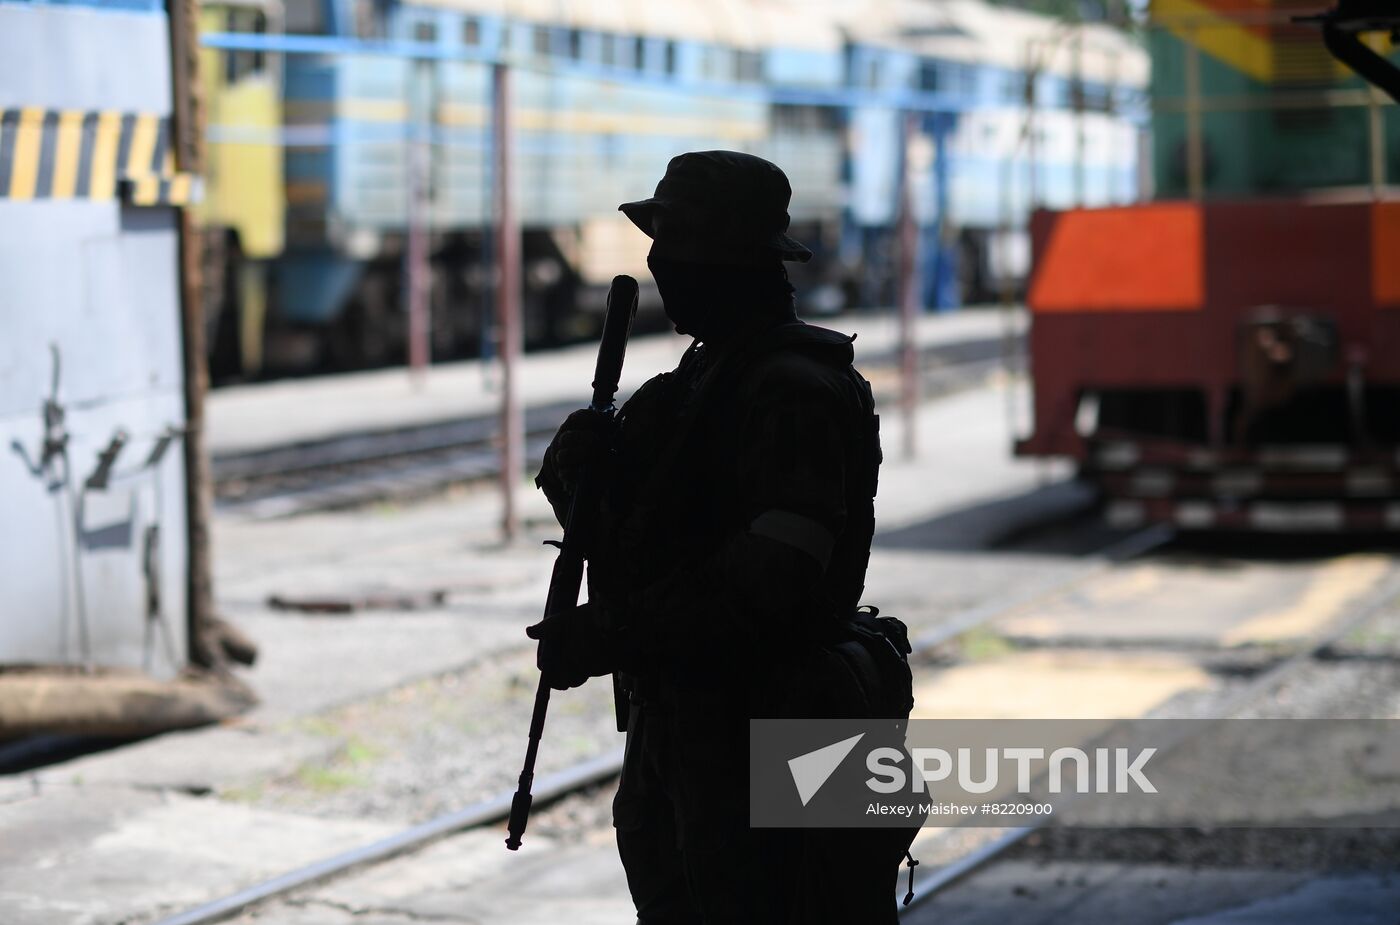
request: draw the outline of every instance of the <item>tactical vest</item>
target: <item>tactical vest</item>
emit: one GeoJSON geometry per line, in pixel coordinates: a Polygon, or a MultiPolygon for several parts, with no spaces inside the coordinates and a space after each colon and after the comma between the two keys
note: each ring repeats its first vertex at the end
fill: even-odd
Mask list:
{"type": "Polygon", "coordinates": [[[854,614],[863,590],[874,529],[873,505],[882,458],[878,420],[869,383],[850,365],[850,337],[798,322],[777,325],[715,361],[706,358],[703,347],[691,346],[675,371],[655,377],[637,391],[620,412],[614,478],[604,502],[599,549],[590,568],[590,593],[604,594],[637,590],[685,563],[712,553],[726,538],[749,525],[727,505],[717,474],[700,468],[736,455],[734,428],[726,426],[726,417],[733,418],[745,381],[764,360],[783,350],[804,350],[845,380],[852,399],[840,423],[852,442],[846,447],[845,523],[836,540],[822,584],[823,599],[811,603],[839,618],[854,614]]]}

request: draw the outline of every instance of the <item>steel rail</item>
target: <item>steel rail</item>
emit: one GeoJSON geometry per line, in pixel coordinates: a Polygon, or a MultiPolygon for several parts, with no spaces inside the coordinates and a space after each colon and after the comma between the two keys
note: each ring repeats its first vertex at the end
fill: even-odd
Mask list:
{"type": "MultiPolygon", "coordinates": [[[[385,500],[402,500],[429,494],[450,485],[479,481],[499,475],[499,455],[488,440],[449,451],[427,451],[400,455],[395,458],[327,466],[314,472],[269,476],[254,481],[262,489],[219,499],[216,506],[223,512],[253,519],[267,519],[321,511],[347,509],[385,500]],[[268,482],[280,483],[269,488],[268,482]]],[[[526,430],[526,460],[538,464],[558,424],[553,422],[547,429],[526,430]]]]}
{"type": "MultiPolygon", "coordinates": [[[[355,433],[224,456],[213,461],[218,510],[259,520],[321,511],[343,509],[385,500],[418,497],[445,486],[479,481],[499,475],[499,462],[494,443],[498,430],[493,418],[480,416],[373,432],[355,433]]],[[[926,347],[920,355],[925,398],[941,397],[959,390],[998,365],[996,339],[975,339],[926,347]]],[[[526,461],[536,464],[561,420],[577,406],[566,402],[551,402],[526,409],[526,461]]],[[[883,352],[865,361],[866,369],[887,368],[895,355],[883,352]]]]}
{"type": "MultiPolygon", "coordinates": [[[[269,899],[424,846],[443,837],[504,820],[509,814],[513,792],[505,792],[492,798],[420,824],[380,840],[313,863],[155,922],[150,925],[210,925],[269,899]]],[[[998,604],[977,606],[952,617],[946,624],[958,629],[947,632],[935,631],[912,641],[913,656],[924,654],[960,634],[1009,610],[1099,573],[1105,565],[1101,564],[1029,594],[1016,596],[998,604]]],[[[544,778],[535,788],[537,803],[556,801],[573,792],[621,775],[623,751],[617,750],[544,778]]],[[[1154,527],[1145,529],[1090,555],[1117,562],[1140,555],[1168,541],[1172,534],[1154,527]]],[[[931,874],[933,887],[920,886],[918,897],[970,872],[990,858],[979,858],[980,850],[931,874]],[[953,869],[967,867],[963,874],[953,869]]]]}
{"type": "MultiPolygon", "coordinates": [[[[496,423],[491,414],[427,423],[377,432],[355,433],[214,457],[215,478],[222,482],[295,474],[329,467],[381,461],[417,454],[483,445],[495,437],[496,423]]],[[[921,364],[927,364],[926,374],[975,365],[998,356],[999,339],[981,338],[927,346],[921,352],[921,364]]],[[[578,408],[577,402],[555,401],[532,405],[527,412],[540,429],[578,408]]],[[[898,357],[891,352],[883,352],[862,361],[863,367],[884,369],[894,364],[898,357]]]]}
{"type": "MultiPolygon", "coordinates": [[[[215,476],[221,483],[300,474],[326,468],[393,460],[403,457],[489,445],[495,436],[498,423],[489,414],[362,433],[353,433],[214,457],[215,476]]],[[[577,407],[577,402],[551,402],[531,407],[530,412],[535,429],[542,429],[551,422],[556,423],[577,407]]]]}
{"type": "MultiPolygon", "coordinates": [[[[503,821],[509,814],[512,794],[508,792],[431,820],[369,844],[358,847],[261,882],[224,897],[157,921],[152,925],[204,925],[222,920],[264,900],[313,884],[362,866],[378,863],[461,831],[503,821]]],[[[536,800],[542,803],[556,800],[584,788],[614,778],[621,770],[622,750],[616,750],[565,770],[547,776],[536,786],[536,800]]]]}
{"type": "MultiPolygon", "coordinates": [[[[391,449],[392,435],[382,435],[366,445],[382,444],[383,448],[355,456],[342,450],[339,460],[323,448],[311,448],[307,461],[256,471],[256,463],[241,462],[242,472],[216,476],[218,508],[225,512],[262,518],[352,507],[389,498],[411,497],[433,489],[490,478],[498,474],[498,455],[492,438],[430,440],[415,434],[404,434],[406,446],[391,449]]],[[[998,361],[985,358],[925,368],[923,390],[928,398],[942,397],[959,390],[981,373],[994,371],[998,361]]],[[[526,425],[526,461],[536,465],[566,412],[561,412],[542,425],[526,425]]]]}
{"type": "MultiPolygon", "coordinates": [[[[1400,569],[1393,567],[1350,613],[1316,632],[1307,643],[1227,697],[1217,712],[1224,718],[1237,713],[1293,673],[1310,663],[1319,654],[1363,624],[1400,595],[1400,569]]],[[[923,883],[908,904],[902,907],[902,915],[959,882],[998,858],[1049,823],[1046,819],[1010,830],[995,841],[976,849],[948,865],[939,868],[923,883]]],[[[1158,748],[1158,754],[1168,754],[1192,737],[1183,736],[1158,748]]]]}

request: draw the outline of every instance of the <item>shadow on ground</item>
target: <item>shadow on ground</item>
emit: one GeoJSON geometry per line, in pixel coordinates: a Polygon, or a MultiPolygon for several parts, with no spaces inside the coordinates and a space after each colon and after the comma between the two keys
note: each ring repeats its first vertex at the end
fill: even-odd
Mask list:
{"type": "MultiPolygon", "coordinates": [[[[1103,508],[1092,486],[1072,479],[1044,485],[1023,493],[980,502],[948,511],[920,522],[877,533],[873,544],[876,549],[977,553],[996,552],[1073,557],[1094,555],[1139,532],[1142,528],[1116,528],[1105,522],[1103,508]]],[[[1176,533],[1169,542],[1153,550],[1152,554],[1195,560],[1204,567],[1231,568],[1248,561],[1306,561],[1356,554],[1373,553],[1400,557],[1400,532],[1271,534],[1254,532],[1180,532],[1176,533]]]]}
{"type": "Polygon", "coordinates": [[[969,552],[999,551],[1076,557],[1094,553],[1134,532],[1105,525],[1093,489],[1073,479],[1044,485],[1027,492],[989,500],[948,511],[927,520],[877,534],[874,541],[875,549],[920,551],[969,552]]]}

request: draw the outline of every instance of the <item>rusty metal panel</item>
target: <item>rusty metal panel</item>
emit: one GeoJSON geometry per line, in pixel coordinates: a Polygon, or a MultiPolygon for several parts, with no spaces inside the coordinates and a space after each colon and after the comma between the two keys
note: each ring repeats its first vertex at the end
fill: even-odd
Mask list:
{"type": "Polygon", "coordinates": [[[1400,202],[1378,202],[1372,206],[1371,227],[1372,296],[1378,307],[1400,308],[1400,202]]]}
{"type": "Polygon", "coordinates": [[[1199,205],[1172,202],[1113,208],[1071,210],[1057,215],[1041,252],[1027,299],[1034,313],[1058,312],[1199,311],[1205,300],[1203,221],[1199,205]]]}
{"type": "Polygon", "coordinates": [[[1377,296],[1375,260],[1385,260],[1387,246],[1377,237],[1373,204],[1281,199],[1207,203],[1203,206],[1168,204],[1074,213],[1038,212],[1031,225],[1038,259],[1031,299],[1035,314],[1030,338],[1035,397],[1036,433],[1018,447],[1022,453],[1084,457],[1086,445],[1074,425],[1082,394],[1109,390],[1195,390],[1208,404],[1216,443],[1223,439],[1230,389],[1242,390],[1242,416],[1250,413],[1256,370],[1241,360],[1245,333],[1282,318],[1304,321],[1319,332],[1309,354],[1303,341],[1291,344],[1288,382],[1343,387],[1353,375],[1361,386],[1390,388],[1400,381],[1400,322],[1377,296]],[[1150,226],[1070,240],[1078,249],[1057,254],[1052,245],[1063,223],[1076,217],[1145,216],[1169,207],[1201,210],[1202,302],[1191,311],[1145,310],[1130,300],[1135,287],[1145,287],[1148,295],[1170,291],[1180,280],[1163,285],[1159,268],[1143,269],[1152,259],[1169,268],[1188,249],[1150,226]],[[1163,242],[1160,258],[1139,247],[1140,268],[1127,267],[1115,251],[1127,236],[1146,230],[1163,242]],[[1089,278],[1090,269],[1117,271],[1119,277],[1076,292],[1079,276],[1089,278]],[[1046,298],[1047,280],[1060,283],[1077,301],[1046,298]],[[1058,277],[1048,274],[1053,259],[1063,260],[1058,277]]]}

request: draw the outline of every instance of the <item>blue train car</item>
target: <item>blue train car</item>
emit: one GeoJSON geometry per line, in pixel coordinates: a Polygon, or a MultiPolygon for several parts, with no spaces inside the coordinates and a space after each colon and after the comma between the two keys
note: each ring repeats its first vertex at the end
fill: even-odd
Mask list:
{"type": "Polygon", "coordinates": [[[893,292],[892,229],[903,165],[913,167],[915,208],[924,229],[925,302],[932,308],[980,298],[1024,274],[1028,253],[1024,229],[1031,204],[1096,203],[1134,198],[1147,60],[1132,40],[1108,28],[1067,30],[1054,20],[967,0],[915,3],[768,0],[637,4],[614,0],[566,5],[517,0],[423,0],[369,4],[342,0],[289,0],[287,11],[286,66],[287,252],[275,269],[271,361],[287,367],[348,367],[399,361],[405,354],[401,284],[408,227],[426,227],[432,256],[434,355],[459,355],[480,345],[490,305],[492,196],[491,74],[496,61],[513,64],[516,199],[524,234],[526,337],[535,344],[590,334],[601,287],[619,271],[645,278],[645,242],[615,210],[616,203],[648,193],[674,153],[717,146],[749,151],[779,162],[793,180],[793,230],[817,252],[797,283],[813,309],[888,302],[893,292]],[[905,144],[904,114],[919,117],[913,144],[905,144]]]}
{"type": "MultiPolygon", "coordinates": [[[[374,30],[380,46],[351,35],[338,53],[290,56],[286,71],[288,252],[277,273],[280,318],[304,337],[291,343],[292,360],[306,359],[306,335],[331,325],[333,336],[318,340],[330,365],[367,365],[402,357],[401,261],[417,183],[426,189],[417,219],[427,226],[434,246],[434,353],[451,354],[476,346],[488,298],[493,179],[491,175],[491,62],[504,57],[515,63],[516,193],[524,239],[527,338],[533,342],[563,340],[584,333],[597,319],[575,307],[598,301],[598,290],[619,271],[643,275],[645,244],[616,210],[616,204],[649,190],[673,153],[717,146],[754,151],[784,164],[796,188],[813,192],[794,203],[794,223],[816,240],[837,240],[840,208],[841,141],[829,105],[773,104],[767,89],[776,83],[831,94],[844,80],[839,33],[823,19],[776,44],[778,39],[693,3],[638,23],[601,3],[581,6],[566,21],[503,15],[500,5],[462,1],[439,6],[396,5],[385,8],[374,30]]],[[[288,10],[291,25],[327,32],[337,20],[333,7],[288,10]]]]}
{"type": "MultiPolygon", "coordinates": [[[[898,182],[906,157],[911,162],[913,207],[922,231],[923,303],[932,308],[997,298],[1004,290],[1019,291],[1029,267],[1028,216],[1035,206],[1129,202],[1140,198],[1138,156],[1147,115],[1147,57],[1137,42],[1113,28],[1089,25],[1072,26],[1046,17],[971,0],[948,0],[935,4],[872,3],[848,19],[849,88],[869,88],[892,105],[854,105],[848,234],[858,250],[881,252],[890,249],[898,204],[898,182]],[[906,150],[902,121],[906,112],[916,115],[916,131],[906,150]]],[[[877,302],[891,298],[890,264],[866,268],[862,302],[877,302]]]]}

